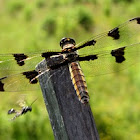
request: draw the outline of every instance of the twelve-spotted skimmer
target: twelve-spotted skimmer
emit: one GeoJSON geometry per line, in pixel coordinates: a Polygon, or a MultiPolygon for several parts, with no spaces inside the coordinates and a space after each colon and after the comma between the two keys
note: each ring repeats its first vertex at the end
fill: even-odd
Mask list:
{"type": "Polygon", "coordinates": [[[71,73],[71,78],[79,100],[83,103],[87,103],[89,99],[87,89],[86,83],[82,72],[80,68],[80,65],[85,67],[88,66],[88,68],[83,72],[88,74],[95,75],[99,75],[113,72],[115,70],[112,68],[120,67],[121,70],[137,62],[138,57],[140,53],[140,41],[139,43],[140,35],[140,17],[136,17],[127,21],[124,23],[113,29],[98,35],[86,41],[76,45],[75,41],[71,38],[63,38],[60,42],[60,46],[62,47],[62,51],[51,52],[49,51],[41,53],[32,53],[26,54],[22,53],[18,54],[0,54],[0,68],[1,72],[0,77],[0,92],[11,91],[19,91],[30,90],[34,90],[38,82],[37,78],[38,78],[41,73],[45,72],[45,70],[38,73],[34,68],[33,62],[36,62],[36,64],[44,57],[47,59],[53,56],[58,55],[63,55],[64,57],[63,61],[58,64],[48,67],[48,70],[52,69],[56,69],[62,66],[69,64],[69,69],[71,73]],[[12,71],[9,71],[9,75],[4,75],[6,69],[12,71]],[[17,74],[15,73],[17,69],[22,72],[17,74]],[[30,87],[26,88],[27,84],[30,84],[30,87]],[[80,78],[77,77],[80,75],[80,78]],[[14,64],[17,63],[17,65],[14,64]]]}

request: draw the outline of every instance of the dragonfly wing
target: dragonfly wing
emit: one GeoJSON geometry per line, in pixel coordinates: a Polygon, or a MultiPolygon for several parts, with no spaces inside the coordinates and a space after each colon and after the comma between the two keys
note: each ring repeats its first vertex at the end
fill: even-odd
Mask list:
{"type": "Polygon", "coordinates": [[[83,49],[80,49],[78,50],[80,55],[85,55],[96,54],[97,52],[102,50],[103,51],[110,49],[116,49],[121,47],[122,46],[127,46],[132,44],[139,43],[140,35],[140,17],[136,17],[138,18],[134,18],[118,26],[111,30],[98,35],[90,39],[89,40],[79,44],[76,47],[77,49],[81,47],[83,49]],[[82,47],[83,45],[83,48],[82,47]]]}
{"type": "Polygon", "coordinates": [[[133,65],[138,63],[140,60],[139,55],[140,57],[140,43],[136,43],[138,44],[134,44],[126,46],[121,47],[117,49],[104,51],[103,52],[99,52],[95,55],[97,58],[93,60],[85,61],[81,61],[80,63],[85,75],[90,76],[100,75],[107,74],[123,70],[133,65]]]}

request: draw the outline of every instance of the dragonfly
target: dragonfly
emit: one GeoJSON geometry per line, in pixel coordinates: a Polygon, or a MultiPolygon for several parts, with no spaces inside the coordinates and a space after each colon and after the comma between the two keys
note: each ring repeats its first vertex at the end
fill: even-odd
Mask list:
{"type": "Polygon", "coordinates": [[[61,50],[55,51],[50,51],[30,53],[0,54],[0,68],[1,72],[0,77],[0,92],[24,91],[26,85],[28,90],[36,90],[35,88],[38,84],[38,79],[41,74],[49,71],[57,69],[66,65],[68,65],[71,77],[72,82],[77,95],[80,102],[85,104],[89,102],[89,98],[86,81],[85,80],[84,75],[90,75],[92,76],[105,74],[114,72],[116,70],[122,70],[138,62],[139,62],[138,57],[140,54],[140,17],[136,17],[127,21],[112,29],[95,36],[89,39],[78,44],[76,44],[75,40],[69,37],[62,38],[60,42],[61,50]],[[37,63],[44,58],[47,60],[51,58],[57,56],[61,56],[59,55],[63,56],[62,60],[58,63],[55,63],[47,67],[47,69],[38,71],[34,68],[37,63]],[[3,75],[5,74],[5,70],[8,71],[8,75],[3,75]],[[16,73],[17,68],[21,73],[16,73]]]}
{"type": "Polygon", "coordinates": [[[14,117],[10,119],[10,121],[14,121],[17,117],[22,116],[22,115],[28,113],[26,112],[31,112],[32,110],[32,106],[34,102],[35,104],[35,101],[39,98],[37,98],[34,100],[33,101],[29,106],[26,106],[25,100],[20,100],[16,103],[22,108],[19,110],[15,110],[17,109],[11,108],[12,109],[8,110],[8,113],[7,111],[8,115],[15,114],[15,116],[14,117]]]}

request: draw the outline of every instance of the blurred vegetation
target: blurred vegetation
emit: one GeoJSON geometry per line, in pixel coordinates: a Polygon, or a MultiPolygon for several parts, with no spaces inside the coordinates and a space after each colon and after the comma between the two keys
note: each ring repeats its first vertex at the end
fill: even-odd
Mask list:
{"type": "MultiPolygon", "coordinates": [[[[59,40],[63,37],[68,36],[76,39],[77,43],[89,38],[94,35],[101,33],[114,27],[133,17],[140,16],[140,2],[136,0],[76,0],[78,1],[70,0],[59,0],[61,1],[53,0],[49,1],[41,0],[27,1],[29,0],[6,0],[4,1],[0,1],[0,43],[1,53],[26,52],[31,52],[50,49],[59,49],[59,40]]],[[[86,77],[90,96],[90,102],[99,134],[101,140],[140,140],[140,94],[139,96],[140,89],[140,76],[139,67],[137,66],[119,73],[95,77],[86,77]]],[[[29,102],[32,102],[34,97],[39,96],[39,98],[33,106],[33,112],[19,118],[13,122],[8,121],[7,111],[12,105],[15,99],[14,94],[18,96],[19,93],[11,93],[1,94],[0,103],[1,103],[0,108],[1,115],[0,116],[0,139],[15,140],[25,140],[32,139],[36,140],[41,139],[41,140],[48,139],[50,140],[54,138],[48,115],[46,112],[43,100],[41,96],[41,92],[37,92],[33,93],[30,93],[29,102]]]]}

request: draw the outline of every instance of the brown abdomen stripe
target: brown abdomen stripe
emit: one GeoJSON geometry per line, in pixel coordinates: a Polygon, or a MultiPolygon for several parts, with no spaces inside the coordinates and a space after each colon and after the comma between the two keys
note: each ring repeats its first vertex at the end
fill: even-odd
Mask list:
{"type": "Polygon", "coordinates": [[[71,79],[73,84],[76,91],[76,93],[80,101],[85,104],[88,103],[89,99],[88,90],[87,92],[87,87],[84,75],[82,71],[78,62],[73,62],[69,64],[69,70],[71,75],[71,79]]]}

